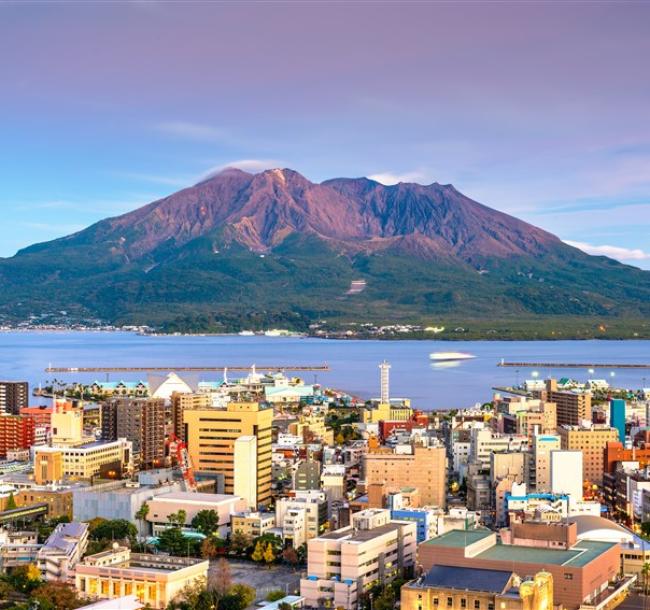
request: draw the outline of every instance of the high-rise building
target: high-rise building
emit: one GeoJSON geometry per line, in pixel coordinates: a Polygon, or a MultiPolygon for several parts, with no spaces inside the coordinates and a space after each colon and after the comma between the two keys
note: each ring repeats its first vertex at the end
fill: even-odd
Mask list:
{"type": "Polygon", "coordinates": [[[425,447],[414,445],[411,454],[396,453],[384,451],[370,452],[362,456],[362,477],[365,481],[367,486],[374,484],[384,484],[386,492],[399,491],[407,484],[418,489],[423,504],[444,507],[446,503],[446,481],[447,461],[446,450],[443,446],[425,447]]]}
{"type": "Polygon", "coordinates": [[[35,438],[35,423],[33,418],[29,416],[11,415],[0,415],[0,458],[6,458],[8,451],[20,449],[28,449],[34,444],[35,438]]]}
{"type": "Polygon", "coordinates": [[[559,436],[555,435],[535,435],[533,439],[532,450],[528,455],[529,461],[527,489],[539,493],[548,493],[551,488],[551,452],[561,448],[561,440],[559,436]]]}
{"type": "Polygon", "coordinates": [[[83,424],[83,408],[78,407],[65,400],[55,400],[52,414],[51,415],[51,431],[52,445],[59,446],[77,446],[92,441],[91,437],[84,437],[83,424]]]}
{"type": "Polygon", "coordinates": [[[591,421],[592,417],[591,410],[591,393],[585,392],[566,390],[559,390],[555,379],[550,379],[546,381],[546,389],[541,392],[541,398],[556,404],[557,422],[557,426],[568,425],[582,425],[584,421],[591,421]]]}
{"type": "Polygon", "coordinates": [[[185,409],[204,408],[208,408],[212,406],[212,396],[208,393],[188,393],[174,392],[171,396],[171,410],[173,430],[177,438],[186,441],[185,434],[185,429],[183,419],[183,413],[185,409]]]}
{"type": "Polygon", "coordinates": [[[561,439],[561,450],[578,450],[583,452],[583,476],[585,481],[593,485],[602,485],[605,466],[605,452],[608,442],[618,441],[618,431],[605,425],[593,425],[585,427],[579,426],[560,426],[557,431],[561,439]]]}
{"type": "Polygon", "coordinates": [[[272,458],[271,433],[273,410],[255,402],[231,402],[224,408],[208,408],[186,409],[183,414],[188,450],[195,470],[215,472],[224,475],[224,494],[235,494],[235,441],[242,436],[256,436],[256,465],[255,470],[257,494],[256,505],[268,505],[271,499],[271,462],[272,458]]]}
{"type": "Polygon", "coordinates": [[[389,385],[389,373],[391,366],[388,362],[384,360],[379,366],[380,370],[380,400],[381,404],[390,404],[389,385]]]}
{"type": "Polygon", "coordinates": [[[0,380],[0,414],[4,413],[18,415],[21,408],[28,405],[29,390],[27,381],[4,381],[0,380]]]}
{"type": "Polygon", "coordinates": [[[125,438],[133,443],[134,462],[137,468],[144,469],[153,468],[162,465],[165,457],[165,427],[169,412],[165,400],[157,398],[129,398],[123,397],[109,400],[102,405],[102,438],[109,441],[125,438]]]}
{"type": "Polygon", "coordinates": [[[238,437],[234,443],[234,494],[245,500],[247,508],[255,508],[257,505],[257,437],[252,435],[238,437]]]}
{"type": "Polygon", "coordinates": [[[612,399],[610,402],[610,426],[618,431],[619,441],[624,444],[626,436],[625,432],[626,410],[626,402],[622,399],[612,399]]]}

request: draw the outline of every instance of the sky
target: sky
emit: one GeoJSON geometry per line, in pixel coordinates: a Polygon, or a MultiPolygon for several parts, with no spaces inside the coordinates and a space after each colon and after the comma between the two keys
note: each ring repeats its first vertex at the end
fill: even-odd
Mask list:
{"type": "Polygon", "coordinates": [[[650,270],[650,2],[86,2],[0,1],[0,170],[1,256],[11,256],[22,247],[71,233],[107,216],[115,216],[194,183],[219,167],[236,166],[255,171],[271,167],[291,167],[315,182],[341,176],[369,176],[387,184],[401,181],[450,183],[473,199],[542,227],[590,253],[604,254],[650,270]]]}

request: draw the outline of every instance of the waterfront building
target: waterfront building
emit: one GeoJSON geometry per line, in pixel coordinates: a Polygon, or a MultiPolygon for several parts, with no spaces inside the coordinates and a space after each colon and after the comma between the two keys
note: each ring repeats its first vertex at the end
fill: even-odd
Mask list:
{"type": "Polygon", "coordinates": [[[604,456],[607,443],[618,440],[618,430],[605,425],[591,424],[583,426],[573,426],[563,425],[558,428],[558,433],[561,439],[561,449],[566,450],[577,450],[583,452],[583,475],[585,483],[601,486],[603,482],[603,475],[605,468],[604,456]]]}
{"type": "Polygon", "coordinates": [[[533,576],[522,578],[510,570],[480,569],[468,567],[434,566],[424,575],[417,580],[406,583],[401,589],[401,610],[439,610],[443,608],[450,610],[530,610],[553,609],[553,576],[548,572],[539,572],[533,576]]]}
{"type": "Polygon", "coordinates": [[[112,399],[102,404],[102,439],[113,442],[119,438],[124,438],[131,442],[133,447],[134,468],[139,469],[155,468],[162,465],[165,457],[165,429],[166,423],[169,418],[169,409],[166,405],[165,400],[158,398],[135,398],[121,397],[112,399]]]}
{"type": "Polygon", "coordinates": [[[312,539],[308,541],[308,556],[307,577],[301,579],[300,590],[307,607],[319,607],[324,604],[331,607],[353,610],[357,608],[360,596],[376,585],[385,585],[397,578],[407,575],[414,568],[416,552],[416,523],[390,520],[390,511],[381,509],[368,509],[352,515],[353,524],[312,539]]]}
{"type": "Polygon", "coordinates": [[[41,579],[48,581],[67,581],[73,577],[75,567],[82,558],[88,543],[88,523],[72,522],[58,524],[38,552],[36,556],[37,565],[41,573],[41,579]]]}
{"type": "Polygon", "coordinates": [[[75,567],[75,587],[80,596],[92,599],[117,599],[124,596],[135,595],[139,601],[158,610],[162,610],[186,587],[206,582],[209,561],[190,558],[132,553],[127,547],[121,547],[116,544],[111,550],[88,556],[75,567]]]}
{"type": "Polygon", "coordinates": [[[29,389],[27,381],[14,381],[0,380],[0,414],[8,414],[17,415],[20,413],[20,409],[27,406],[29,397],[29,389]]]}
{"type": "Polygon", "coordinates": [[[17,450],[28,449],[35,444],[35,422],[33,417],[21,415],[6,415],[0,415],[0,459],[6,459],[8,452],[17,450]]]}
{"type": "Polygon", "coordinates": [[[544,390],[532,392],[535,396],[556,404],[557,418],[557,425],[561,426],[565,425],[574,426],[582,425],[586,421],[591,421],[591,393],[579,390],[565,390],[559,389],[557,380],[553,379],[548,379],[544,390]]]}
{"type": "Polygon", "coordinates": [[[254,506],[269,505],[271,498],[271,429],[274,410],[258,403],[237,403],[231,402],[224,408],[186,409],[183,414],[189,454],[196,470],[224,474],[224,490],[226,494],[234,494],[235,484],[235,441],[242,436],[256,436],[256,455],[254,472],[257,498],[254,506]]]}

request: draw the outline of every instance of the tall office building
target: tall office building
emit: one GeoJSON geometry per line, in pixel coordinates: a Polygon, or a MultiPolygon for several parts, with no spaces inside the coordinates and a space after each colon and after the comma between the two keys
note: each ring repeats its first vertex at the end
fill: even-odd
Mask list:
{"type": "Polygon", "coordinates": [[[208,408],[212,406],[212,396],[208,393],[188,393],[174,392],[171,396],[171,412],[172,416],[173,430],[177,438],[186,441],[185,434],[185,429],[183,419],[183,413],[185,409],[198,408],[208,408]]]}
{"type": "MultiPolygon", "coordinates": [[[[224,493],[235,494],[235,442],[241,437],[251,436],[256,437],[255,469],[249,472],[255,472],[257,493],[256,505],[268,505],[271,499],[271,462],[272,458],[271,433],[273,410],[254,402],[231,402],[224,408],[207,408],[185,409],[183,413],[188,450],[195,470],[221,473],[224,477],[224,493]]],[[[238,455],[245,453],[245,445],[240,443],[238,455]]]]}
{"type": "Polygon", "coordinates": [[[625,444],[625,439],[626,403],[624,399],[612,399],[610,402],[610,426],[618,431],[619,439],[621,443],[625,444]]]}
{"type": "Polygon", "coordinates": [[[568,425],[581,425],[585,421],[591,421],[592,417],[591,410],[591,394],[587,392],[581,392],[566,390],[559,390],[555,379],[550,379],[546,381],[546,389],[541,394],[541,398],[556,404],[557,422],[557,426],[568,425]]]}
{"type": "Polygon", "coordinates": [[[583,451],[583,476],[585,481],[597,485],[602,485],[605,466],[605,452],[607,443],[618,440],[618,431],[605,425],[593,425],[588,427],[570,426],[562,426],[558,428],[558,433],[561,439],[561,449],[583,451]]]}
{"type": "Polygon", "coordinates": [[[561,440],[559,436],[555,435],[534,435],[532,446],[532,451],[527,455],[529,464],[528,475],[528,490],[540,493],[548,493],[551,488],[551,452],[561,448],[561,440]]]}
{"type": "Polygon", "coordinates": [[[573,502],[582,501],[583,497],[583,455],[582,451],[576,450],[555,450],[551,452],[551,492],[554,494],[567,494],[573,502]]]}
{"type": "Polygon", "coordinates": [[[0,381],[0,414],[4,413],[18,415],[21,408],[28,406],[29,390],[27,381],[0,381]]]}
{"type": "Polygon", "coordinates": [[[117,398],[106,402],[102,406],[102,438],[112,441],[121,438],[125,438],[133,443],[134,461],[137,468],[144,469],[153,468],[162,465],[165,457],[165,428],[169,413],[165,400],[156,398],[117,398]]]}

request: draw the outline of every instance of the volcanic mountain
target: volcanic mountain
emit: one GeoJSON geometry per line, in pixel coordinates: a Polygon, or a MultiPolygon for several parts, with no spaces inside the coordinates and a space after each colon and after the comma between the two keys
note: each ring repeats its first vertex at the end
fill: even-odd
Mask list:
{"type": "Polygon", "coordinates": [[[603,257],[591,257],[561,242],[556,236],[469,199],[450,185],[401,183],[390,187],[366,178],[329,180],[316,185],[290,169],[274,169],[255,174],[229,168],[197,184],[121,216],[104,220],[74,235],[29,247],[0,262],[0,314],[7,319],[45,320],[63,310],[76,319],[97,318],[113,322],[147,323],[168,328],[194,329],[247,327],[279,323],[299,328],[323,318],[345,321],[420,321],[432,316],[462,319],[580,315],[605,317],[630,316],[639,318],[650,313],[650,274],[603,257]],[[364,280],[366,289],[348,294],[351,282],[364,280]]]}

